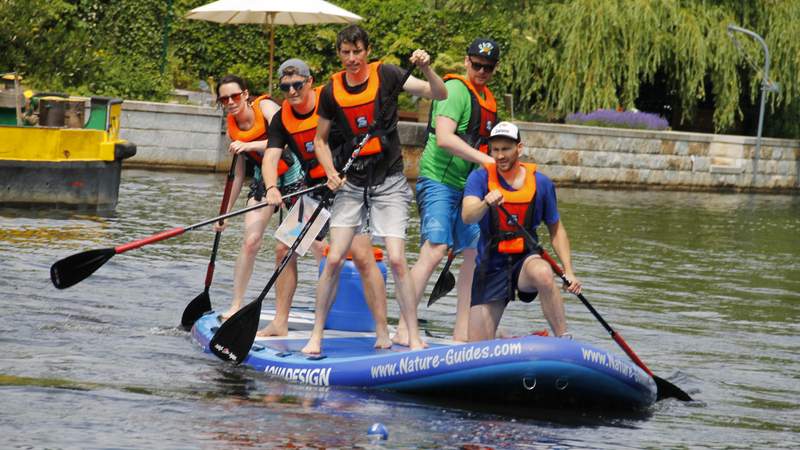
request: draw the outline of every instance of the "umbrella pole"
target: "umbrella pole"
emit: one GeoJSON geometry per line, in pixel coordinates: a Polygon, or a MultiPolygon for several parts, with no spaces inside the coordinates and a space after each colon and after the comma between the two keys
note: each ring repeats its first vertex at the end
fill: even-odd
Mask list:
{"type": "Polygon", "coordinates": [[[269,72],[269,95],[272,96],[273,90],[273,70],[274,48],[274,23],[275,13],[269,13],[269,19],[270,49],[269,72]]]}

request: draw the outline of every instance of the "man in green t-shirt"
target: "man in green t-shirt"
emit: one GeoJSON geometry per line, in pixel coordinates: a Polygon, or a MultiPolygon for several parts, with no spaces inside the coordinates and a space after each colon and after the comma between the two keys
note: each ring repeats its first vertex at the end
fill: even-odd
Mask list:
{"type": "MultiPolygon", "coordinates": [[[[449,74],[443,78],[448,92],[447,100],[433,101],[428,128],[428,139],[421,159],[419,178],[416,185],[416,197],[421,219],[420,235],[422,243],[419,258],[411,270],[419,301],[433,272],[450,248],[455,252],[462,252],[464,260],[458,275],[457,290],[458,303],[453,339],[457,341],[468,341],[467,329],[470,305],[471,289],[479,230],[476,224],[464,224],[461,218],[461,200],[467,177],[474,168],[486,163],[494,163],[494,159],[488,156],[486,146],[490,132],[497,120],[495,99],[487,85],[491,79],[499,59],[500,49],[495,41],[485,38],[477,38],[469,45],[464,62],[466,75],[449,74]]],[[[406,340],[405,323],[401,320],[395,339],[396,343],[406,340]]]]}

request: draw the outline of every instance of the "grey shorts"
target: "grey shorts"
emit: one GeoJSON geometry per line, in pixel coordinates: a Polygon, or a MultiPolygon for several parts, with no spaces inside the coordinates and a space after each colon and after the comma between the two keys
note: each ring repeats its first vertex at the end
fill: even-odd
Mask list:
{"type": "Polygon", "coordinates": [[[406,230],[409,219],[409,208],[412,198],[412,193],[404,174],[398,173],[387,177],[382,184],[367,188],[367,197],[368,209],[365,203],[364,187],[356,186],[348,182],[336,193],[331,212],[330,227],[356,227],[356,233],[367,233],[379,238],[389,237],[406,238],[406,230]]]}

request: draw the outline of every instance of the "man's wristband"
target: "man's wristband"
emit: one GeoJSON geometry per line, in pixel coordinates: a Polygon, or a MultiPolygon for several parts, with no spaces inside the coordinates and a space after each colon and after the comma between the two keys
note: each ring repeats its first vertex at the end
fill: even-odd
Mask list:
{"type": "Polygon", "coordinates": [[[274,188],[276,189],[278,188],[274,185],[270,185],[272,186],[267,187],[265,191],[266,192],[270,191],[269,190],[274,188]]]}

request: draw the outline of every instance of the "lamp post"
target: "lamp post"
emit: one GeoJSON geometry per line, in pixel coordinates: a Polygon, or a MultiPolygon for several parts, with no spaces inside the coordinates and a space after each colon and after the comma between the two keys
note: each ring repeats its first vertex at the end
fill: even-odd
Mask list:
{"type": "Polygon", "coordinates": [[[756,146],[754,158],[753,177],[753,181],[755,181],[758,160],[760,156],[761,140],[766,97],[767,91],[776,91],[777,87],[773,86],[769,81],[769,70],[770,62],[768,46],[762,37],[753,31],[730,24],[727,26],[729,36],[736,42],[733,32],[743,33],[755,39],[760,43],[764,50],[765,56],[761,86],[761,93],[757,133],[756,146]]]}

